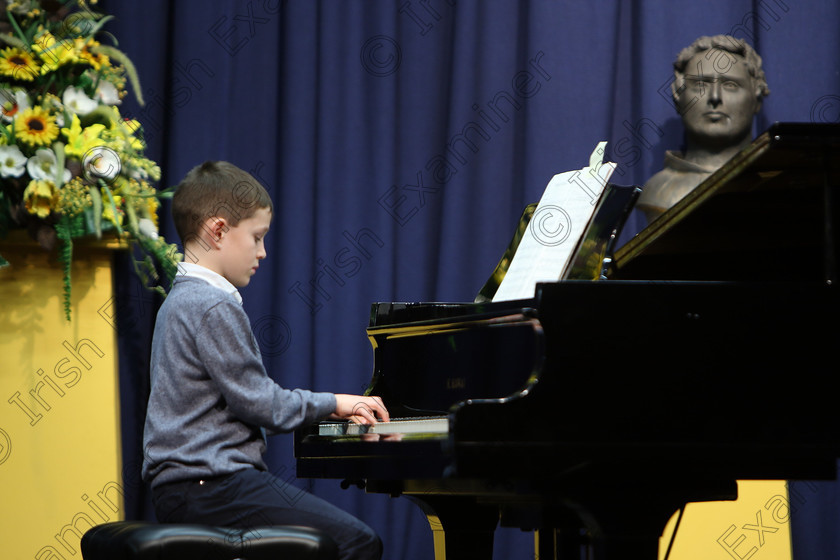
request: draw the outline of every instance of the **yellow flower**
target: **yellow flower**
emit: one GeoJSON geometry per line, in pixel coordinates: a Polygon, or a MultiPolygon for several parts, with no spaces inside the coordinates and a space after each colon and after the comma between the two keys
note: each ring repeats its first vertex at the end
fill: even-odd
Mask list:
{"type": "Polygon", "coordinates": [[[142,129],[142,125],[136,119],[125,118],[120,121],[120,124],[126,134],[133,135],[142,129]]]}
{"type": "Polygon", "coordinates": [[[140,123],[136,120],[122,118],[117,107],[111,107],[113,114],[107,134],[102,136],[110,140],[110,145],[120,152],[133,150],[138,152],[145,149],[145,143],[134,135],[137,132],[142,130],[140,123]]]}
{"type": "Polygon", "coordinates": [[[125,197],[129,197],[138,194],[138,186],[136,182],[133,182],[129,179],[119,174],[110,184],[110,188],[113,194],[119,195],[125,197]]]}
{"type": "Polygon", "coordinates": [[[18,48],[11,47],[0,50],[0,74],[11,77],[12,79],[24,81],[32,81],[39,75],[39,67],[37,61],[27,52],[18,48]]]}
{"type": "Polygon", "coordinates": [[[121,131],[113,127],[105,130],[99,136],[108,146],[121,153],[128,155],[141,151],[145,148],[145,144],[135,137],[123,135],[121,131]]]}
{"type": "Polygon", "coordinates": [[[83,181],[81,177],[76,177],[66,184],[58,191],[56,199],[56,211],[64,215],[72,217],[80,214],[88,208],[92,208],[93,204],[88,185],[83,181]]]}
{"type": "Polygon", "coordinates": [[[56,187],[52,182],[45,180],[32,180],[23,192],[25,207],[28,212],[42,218],[48,217],[50,213],[56,193],[56,187]]]}
{"type": "Polygon", "coordinates": [[[67,142],[65,146],[65,154],[72,156],[82,157],[91,149],[103,144],[100,134],[105,130],[105,126],[99,123],[93,124],[82,129],[78,116],[73,114],[70,127],[61,129],[62,134],[67,138],[67,142]]]}
{"type": "Polygon", "coordinates": [[[122,197],[126,204],[131,204],[139,217],[149,218],[156,227],[158,225],[157,218],[157,211],[159,207],[159,202],[155,196],[155,190],[148,182],[134,178],[127,178],[119,176],[111,186],[113,192],[118,193],[122,197]]]}
{"type": "Polygon", "coordinates": [[[159,227],[157,212],[160,205],[158,199],[154,197],[148,197],[142,199],[145,204],[145,211],[141,214],[148,216],[150,220],[151,220],[155,227],[159,227]]]}
{"type": "Polygon", "coordinates": [[[123,201],[123,197],[117,195],[113,195],[114,205],[111,204],[107,194],[103,191],[102,193],[103,207],[102,217],[118,226],[122,226],[124,219],[124,212],[122,209],[123,201]],[[114,213],[114,206],[116,206],[116,216],[114,213]]]}
{"type": "Polygon", "coordinates": [[[22,141],[32,146],[42,145],[47,146],[58,137],[59,130],[55,122],[55,118],[49,114],[46,110],[38,106],[27,108],[15,118],[15,135],[22,141]]]}
{"type": "Polygon", "coordinates": [[[86,63],[98,71],[105,67],[111,66],[109,57],[93,51],[100,44],[95,39],[78,37],[57,39],[53,34],[48,31],[36,38],[32,46],[33,50],[37,53],[41,60],[43,65],[40,70],[43,75],[66,64],[86,63]]]}
{"type": "Polygon", "coordinates": [[[33,50],[38,54],[42,62],[41,73],[45,74],[56,69],[65,64],[78,62],[79,58],[75,48],[75,42],[68,39],[63,39],[59,41],[48,31],[37,37],[32,46],[33,50]]]}

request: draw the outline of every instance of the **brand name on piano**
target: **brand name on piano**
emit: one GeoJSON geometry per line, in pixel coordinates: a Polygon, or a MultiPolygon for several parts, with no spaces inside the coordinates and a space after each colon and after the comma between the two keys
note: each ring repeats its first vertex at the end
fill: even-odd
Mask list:
{"type": "Polygon", "coordinates": [[[454,389],[462,389],[466,388],[466,378],[460,377],[453,378],[446,378],[446,388],[451,390],[454,389]]]}

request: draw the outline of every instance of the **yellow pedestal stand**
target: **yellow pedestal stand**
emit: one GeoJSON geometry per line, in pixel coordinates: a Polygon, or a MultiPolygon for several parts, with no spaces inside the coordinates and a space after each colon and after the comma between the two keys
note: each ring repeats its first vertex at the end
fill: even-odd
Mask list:
{"type": "Polygon", "coordinates": [[[120,439],[117,344],[110,311],[113,306],[112,267],[113,251],[121,246],[115,242],[75,242],[72,272],[72,319],[69,323],[64,316],[61,268],[54,253],[48,253],[20,234],[0,241],[0,253],[11,265],[0,270],[0,481],[0,544],[3,558],[49,560],[80,559],[80,537],[91,526],[124,518],[120,439]]]}
{"type": "MultiPolygon", "coordinates": [[[[730,502],[701,502],[688,504],[679,525],[668,560],[729,560],[747,560],[754,558],[761,560],[791,560],[790,507],[786,481],[738,481],[738,499],[730,502]]],[[[678,518],[675,514],[669,522],[660,540],[660,560],[664,558],[678,518]]]]}

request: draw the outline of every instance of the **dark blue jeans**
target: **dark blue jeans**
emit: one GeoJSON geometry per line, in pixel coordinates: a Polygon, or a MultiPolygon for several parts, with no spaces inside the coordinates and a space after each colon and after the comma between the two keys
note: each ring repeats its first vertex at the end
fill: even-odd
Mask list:
{"type": "Polygon", "coordinates": [[[249,468],[218,478],[164,484],[154,489],[152,493],[156,516],[161,523],[194,523],[225,527],[250,528],[274,525],[296,525],[316,528],[331,536],[338,544],[341,559],[378,560],[382,554],[382,543],[374,531],[360,520],[331,504],[268,473],[249,468]]]}

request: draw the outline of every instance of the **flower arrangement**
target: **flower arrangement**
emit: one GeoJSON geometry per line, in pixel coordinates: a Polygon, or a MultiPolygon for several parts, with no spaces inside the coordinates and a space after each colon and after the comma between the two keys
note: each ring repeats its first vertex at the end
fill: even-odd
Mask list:
{"type": "MultiPolygon", "coordinates": [[[[122,117],[118,108],[130,85],[139,103],[143,103],[136,72],[129,58],[115,47],[100,43],[95,37],[106,34],[115,43],[113,37],[101,30],[110,17],[94,12],[85,0],[0,0],[6,7],[0,18],[0,239],[12,228],[24,228],[47,249],[57,246],[63,269],[65,315],[70,320],[71,267],[73,240],[87,235],[99,238],[106,232],[126,240],[135,249],[135,269],[146,286],[160,291],[158,269],[171,281],[181,255],[157,233],[157,210],[161,200],[172,193],[155,189],[151,183],[160,179],[160,167],[145,156],[140,122],[122,117]]],[[[9,264],[0,255],[0,267],[9,264]]]]}

